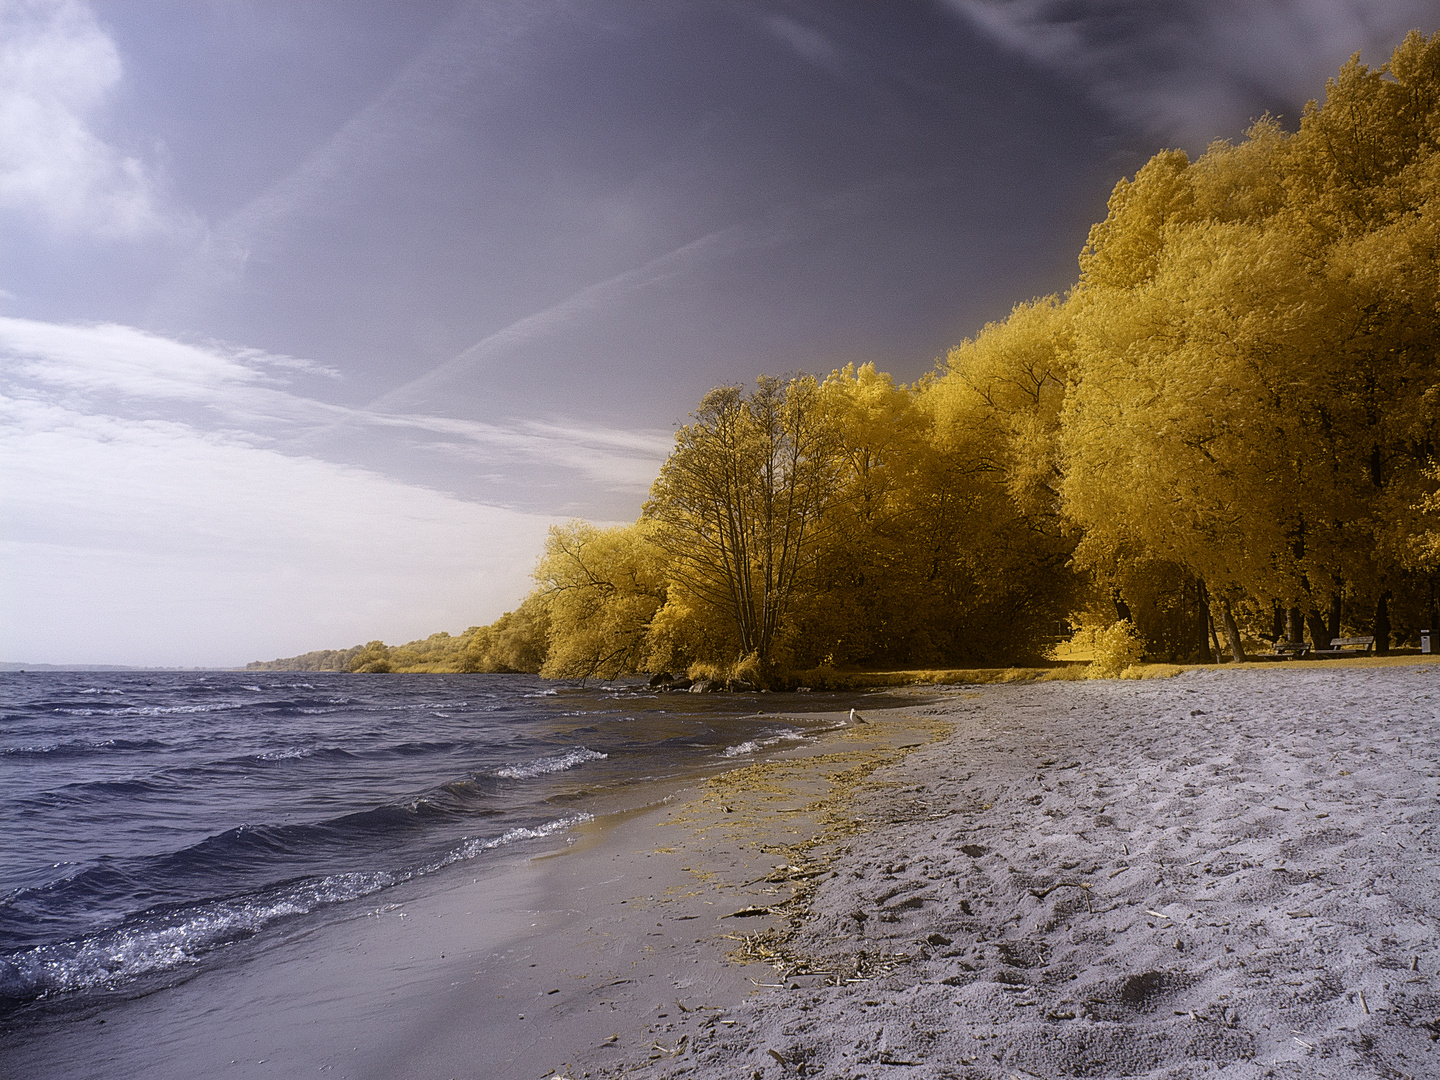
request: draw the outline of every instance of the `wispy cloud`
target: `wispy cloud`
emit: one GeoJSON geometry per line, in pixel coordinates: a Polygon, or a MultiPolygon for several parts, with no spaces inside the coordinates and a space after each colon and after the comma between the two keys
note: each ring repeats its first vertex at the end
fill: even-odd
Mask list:
{"type": "Polygon", "coordinates": [[[1269,108],[1295,110],[1309,98],[1320,96],[1325,81],[1352,52],[1363,50],[1369,63],[1381,63],[1406,30],[1436,30],[1440,12],[1433,0],[1187,0],[1161,4],[1148,0],[948,0],[951,8],[996,41],[1035,63],[1077,80],[1095,100],[1123,121],[1200,148],[1215,137],[1235,137],[1249,120],[1269,108]]]}
{"type": "Polygon", "coordinates": [[[160,208],[153,176],[142,161],[109,145],[93,131],[90,121],[122,79],[122,65],[118,51],[82,0],[0,0],[0,208],[30,215],[65,233],[89,232],[107,236],[136,236],[170,227],[160,208]]]}
{"type": "Polygon", "coordinates": [[[199,347],[151,335],[128,326],[109,324],[90,326],[63,325],[16,318],[0,318],[0,360],[12,376],[74,391],[111,394],[129,398],[202,400],[208,402],[264,383],[266,377],[260,367],[218,349],[199,347]]]}
{"type": "Polygon", "coordinates": [[[0,576],[0,656],[43,662],[232,663],[382,637],[395,641],[490,620],[523,597],[547,527],[558,516],[542,508],[510,509],[295,448],[298,436],[341,418],[366,426],[369,444],[385,446],[384,432],[433,441],[475,461],[526,459],[549,471],[571,469],[594,483],[644,486],[664,448],[642,434],[543,425],[485,426],[422,415],[397,416],[355,409],[299,394],[289,383],[294,377],[327,373],[300,359],[220,344],[179,342],[118,325],[71,326],[0,318],[0,576]]]}
{"type": "Polygon", "coordinates": [[[805,61],[834,75],[843,77],[846,73],[846,63],[840,49],[829,35],[814,27],[782,14],[773,14],[764,20],[765,28],[805,61]]]}
{"type": "Polygon", "coordinates": [[[696,264],[721,260],[754,248],[779,243],[792,232],[789,228],[758,225],[734,225],[703,235],[647,262],[580,289],[563,300],[524,317],[492,333],[426,373],[386,393],[372,404],[378,408],[424,399],[437,386],[458,373],[482,367],[505,356],[516,347],[540,339],[578,319],[610,311],[640,291],[693,270],[696,264]]]}
{"type": "Polygon", "coordinates": [[[291,381],[329,373],[303,360],[212,342],[181,342],[120,325],[75,326],[0,317],[0,585],[0,656],[38,662],[233,663],[382,637],[394,641],[491,620],[523,597],[548,524],[562,516],[542,506],[506,507],[299,448],[309,434],[340,422],[364,431],[363,447],[395,460],[411,449],[449,456],[473,472],[540,475],[570,474],[579,486],[644,492],[669,448],[669,433],[624,431],[551,420],[490,424],[430,415],[354,408],[301,394],[291,381]]]}
{"type": "Polygon", "coordinates": [[[378,427],[394,427],[441,437],[429,447],[492,466],[505,460],[526,461],[571,471],[610,488],[642,492],[650,486],[674,443],[671,435],[654,432],[628,432],[589,425],[565,424],[523,420],[507,425],[433,416],[357,410],[346,415],[346,421],[378,427]]]}
{"type": "Polygon", "coordinates": [[[176,406],[188,407],[184,420],[201,431],[223,431],[227,439],[261,446],[297,449],[314,444],[318,434],[341,427],[366,431],[368,442],[388,431],[400,434],[410,448],[491,465],[517,461],[550,470],[567,470],[612,490],[645,491],[670,447],[670,433],[628,431],[578,423],[522,421],[499,424],[376,407],[356,408],[297,393],[287,383],[295,373],[334,376],[334,372],[305,360],[217,343],[186,343],[115,324],[79,326],[0,317],[0,372],[16,397],[65,405],[81,414],[136,418],[177,417],[176,406]]]}
{"type": "Polygon", "coordinates": [[[371,408],[395,410],[434,398],[456,377],[511,361],[520,347],[543,341],[588,320],[597,324],[629,309],[645,291],[754,252],[781,247],[806,236],[821,233],[873,212],[874,207],[920,190],[941,186],[954,179],[943,169],[921,177],[893,176],[853,183],[797,205],[774,207],[765,218],[734,223],[699,236],[647,261],[579,289],[566,298],[500,328],[421,375],[385,393],[371,404],[371,408]]]}
{"type": "Polygon", "coordinates": [[[488,0],[484,3],[461,4],[446,29],[401,69],[379,94],[362,106],[284,176],[215,225],[160,290],[151,310],[157,312],[187,311],[202,307],[216,294],[232,289],[244,276],[253,253],[280,244],[300,215],[350,199],[355,176],[363,176],[378,163],[391,163],[403,143],[424,137],[427,114],[460,83],[475,79],[477,71],[505,66],[507,46],[540,17],[541,9],[526,0],[488,0]]]}

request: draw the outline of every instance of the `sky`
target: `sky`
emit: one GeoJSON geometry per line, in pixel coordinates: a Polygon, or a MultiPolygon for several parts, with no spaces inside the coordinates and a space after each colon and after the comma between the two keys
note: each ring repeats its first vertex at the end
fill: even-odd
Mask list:
{"type": "Polygon", "coordinates": [[[795,0],[426,0],[0,0],[0,661],[225,666],[379,639],[393,643],[491,621],[524,597],[548,526],[571,519],[633,521],[680,424],[710,386],[871,361],[907,382],[1019,301],[1065,289],[1113,185],[1164,146],[1197,153],[1269,111],[1289,127],[1351,53],[1379,65],[1409,29],[1440,30],[1440,0],[795,0]]]}

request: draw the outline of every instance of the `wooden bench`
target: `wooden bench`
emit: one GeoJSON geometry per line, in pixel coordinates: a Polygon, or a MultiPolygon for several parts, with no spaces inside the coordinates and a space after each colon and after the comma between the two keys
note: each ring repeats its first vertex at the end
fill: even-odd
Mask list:
{"type": "Polygon", "coordinates": [[[1307,656],[1311,651],[1311,645],[1307,642],[1277,641],[1274,645],[1274,656],[1281,659],[1293,657],[1298,659],[1307,656]]]}
{"type": "Polygon", "coordinates": [[[1312,654],[1319,657],[1332,658],[1373,653],[1375,640],[1373,635],[1332,639],[1328,649],[1316,651],[1312,654]]]}

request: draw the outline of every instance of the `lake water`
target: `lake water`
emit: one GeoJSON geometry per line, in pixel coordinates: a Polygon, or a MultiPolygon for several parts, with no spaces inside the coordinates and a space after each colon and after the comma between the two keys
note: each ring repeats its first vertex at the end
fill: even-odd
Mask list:
{"type": "Polygon", "coordinates": [[[143,992],[225,959],[227,946],[306,920],[322,920],[383,902],[385,890],[402,882],[441,881],[460,867],[472,874],[498,851],[558,842],[594,808],[645,781],[682,780],[744,763],[756,754],[833,729],[835,719],[810,714],[849,709],[853,695],[659,695],[638,684],[566,685],[519,675],[354,675],[276,672],[0,673],[0,1017],[57,1002],[81,1004],[98,993],[143,992]]]}

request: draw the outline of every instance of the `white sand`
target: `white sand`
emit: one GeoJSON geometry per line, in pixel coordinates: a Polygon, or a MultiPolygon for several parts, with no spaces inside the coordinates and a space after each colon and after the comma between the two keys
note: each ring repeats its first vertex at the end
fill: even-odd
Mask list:
{"type": "Polygon", "coordinates": [[[782,919],[763,920],[788,957],[766,987],[726,1012],[693,1009],[653,1028],[651,1049],[623,1060],[592,1053],[554,1073],[573,1077],[630,1074],[672,1078],[877,1077],[1440,1077],[1440,923],[1440,861],[1437,857],[1440,667],[1330,668],[1296,664],[1189,673],[1172,679],[1002,686],[960,692],[926,711],[953,722],[955,733],[872,775],[847,806],[865,827],[803,856],[828,870],[812,899],[791,909],[796,927],[788,936],[782,919]]]}

